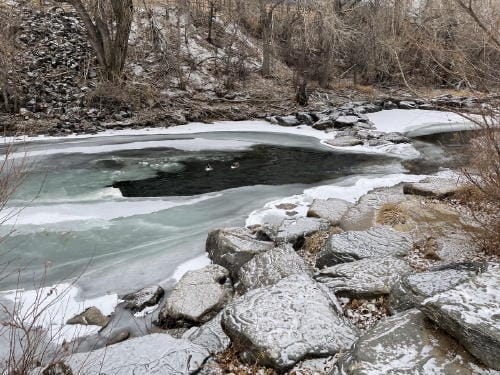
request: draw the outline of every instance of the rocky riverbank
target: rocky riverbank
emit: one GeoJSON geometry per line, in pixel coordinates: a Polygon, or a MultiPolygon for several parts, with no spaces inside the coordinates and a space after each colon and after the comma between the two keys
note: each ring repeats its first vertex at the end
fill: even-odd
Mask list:
{"type": "MultiPolygon", "coordinates": [[[[478,226],[468,212],[451,201],[461,187],[457,179],[435,178],[372,191],[353,204],[339,200],[317,200],[312,203],[306,216],[265,222],[258,226],[215,229],[208,234],[206,249],[212,265],[186,273],[168,294],[155,286],[127,295],[111,317],[100,316],[95,309],[86,311],[72,323],[104,325],[97,338],[64,344],[67,350],[82,353],[70,355],[57,365],[64,373],[149,374],[331,374],[499,374],[500,328],[498,318],[500,299],[500,268],[497,257],[483,253],[471,234],[478,226]],[[126,315],[135,317],[131,324],[124,324],[126,315]]],[[[43,370],[43,374],[55,374],[53,367],[43,370]]],[[[291,204],[279,209],[294,210],[291,204]]]]}

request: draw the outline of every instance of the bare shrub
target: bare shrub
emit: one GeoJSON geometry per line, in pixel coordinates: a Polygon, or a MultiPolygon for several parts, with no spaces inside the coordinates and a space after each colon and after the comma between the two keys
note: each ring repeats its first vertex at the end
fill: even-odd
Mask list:
{"type": "Polygon", "coordinates": [[[462,200],[466,202],[481,227],[478,234],[474,234],[485,250],[496,255],[500,255],[500,131],[498,127],[500,123],[500,114],[496,111],[488,111],[488,115],[484,114],[481,119],[468,117],[481,127],[478,137],[472,140],[470,150],[471,156],[469,166],[463,169],[463,173],[470,186],[467,190],[461,192],[462,200]]]}

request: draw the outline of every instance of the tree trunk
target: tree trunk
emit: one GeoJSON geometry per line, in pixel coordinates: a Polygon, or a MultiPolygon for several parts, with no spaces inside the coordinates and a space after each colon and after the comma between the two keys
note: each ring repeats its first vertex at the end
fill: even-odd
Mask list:
{"type": "Polygon", "coordinates": [[[261,72],[263,77],[269,77],[271,74],[271,64],[272,42],[272,11],[267,12],[265,8],[261,12],[261,25],[262,29],[263,49],[263,55],[262,68],[261,72]]]}
{"type": "Polygon", "coordinates": [[[133,0],[108,0],[111,7],[111,14],[106,14],[106,11],[104,2],[98,2],[99,14],[94,17],[94,22],[89,12],[85,7],[81,0],[55,0],[58,2],[67,3],[73,6],[83,22],[86,28],[89,40],[96,54],[96,57],[106,79],[114,81],[120,79],[123,71],[128,50],[128,41],[130,33],[134,10],[133,5],[133,0]]]}

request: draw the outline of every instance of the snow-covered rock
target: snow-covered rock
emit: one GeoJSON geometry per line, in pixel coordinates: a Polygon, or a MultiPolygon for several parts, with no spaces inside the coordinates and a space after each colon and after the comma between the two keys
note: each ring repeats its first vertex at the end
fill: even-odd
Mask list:
{"type": "Polygon", "coordinates": [[[327,231],[330,227],[330,223],[326,220],[318,218],[303,217],[296,219],[284,219],[281,224],[276,226],[270,225],[264,226],[260,231],[272,240],[277,244],[281,244],[290,243],[296,248],[302,245],[305,236],[310,235],[319,231],[327,231]]]}
{"type": "Polygon", "coordinates": [[[391,317],[379,323],[358,340],[351,351],[341,358],[330,375],[424,375],[433,374],[446,375],[457,374],[461,375],[494,374],[486,369],[479,367],[475,360],[452,339],[442,331],[436,330],[425,321],[425,316],[417,310],[410,310],[404,313],[391,317]]]}
{"type": "Polygon", "coordinates": [[[284,278],[296,274],[308,274],[309,270],[303,259],[298,255],[290,245],[282,245],[282,246],[261,254],[256,255],[254,258],[241,267],[238,278],[243,288],[247,290],[258,288],[264,286],[271,285],[284,278]]]}
{"type": "Polygon", "coordinates": [[[357,330],[341,316],[336,298],[306,275],[293,275],[282,280],[274,285],[250,291],[229,305],[223,312],[222,323],[224,329],[238,348],[242,348],[241,356],[246,361],[272,367],[281,371],[291,368],[296,363],[307,357],[327,357],[350,347],[357,337],[357,330]]]}
{"type": "Polygon", "coordinates": [[[421,306],[422,311],[440,327],[454,337],[472,354],[478,358],[485,364],[500,371],[499,355],[500,351],[500,264],[491,267],[486,271],[470,280],[444,292],[438,294],[425,300],[421,306]]]}
{"type": "MultiPolygon", "coordinates": [[[[208,350],[187,340],[174,338],[166,334],[153,334],[125,341],[121,343],[87,353],[74,354],[65,361],[75,374],[96,375],[104,374],[123,375],[186,374],[192,374],[197,371],[210,354],[208,350]]],[[[39,369],[32,372],[38,375],[42,374],[43,369],[39,369]]]]}
{"type": "Polygon", "coordinates": [[[366,258],[393,256],[400,257],[407,255],[413,244],[409,236],[395,231],[387,227],[378,227],[363,231],[354,231],[331,235],[327,241],[325,248],[318,254],[316,265],[319,269],[341,263],[354,261],[366,258]]]}
{"type": "Polygon", "coordinates": [[[194,343],[206,348],[211,354],[216,354],[225,351],[230,345],[230,340],[221,327],[221,323],[222,313],[218,313],[216,317],[199,327],[194,327],[185,332],[182,336],[183,339],[187,339],[194,343]]]}
{"type": "Polygon", "coordinates": [[[368,258],[357,261],[335,265],[321,270],[314,276],[315,280],[327,286],[332,292],[337,293],[351,297],[371,297],[379,295],[389,294],[392,287],[401,277],[412,272],[411,268],[406,261],[392,257],[379,257],[375,258],[368,258]]]}
{"type": "Polygon", "coordinates": [[[342,217],[353,204],[344,200],[340,199],[315,199],[311,205],[307,213],[307,217],[313,217],[325,219],[329,221],[332,226],[338,226],[342,217]]]}
{"type": "Polygon", "coordinates": [[[143,288],[135,292],[125,295],[121,299],[125,301],[121,306],[125,308],[129,309],[133,311],[141,311],[148,307],[155,306],[164,295],[164,291],[162,287],[158,285],[154,285],[147,287],[143,288]]]}
{"type": "Polygon", "coordinates": [[[393,286],[389,300],[390,305],[392,310],[404,310],[416,307],[427,298],[448,290],[463,282],[464,282],[475,276],[480,267],[478,264],[452,264],[445,267],[420,273],[405,276],[393,286]]]}
{"type": "Polygon", "coordinates": [[[218,264],[228,269],[233,277],[236,277],[241,266],[253,258],[257,254],[268,251],[274,248],[274,243],[269,241],[260,241],[251,231],[246,228],[228,228],[226,229],[217,229],[210,232],[206,242],[206,250],[210,259],[216,264],[218,264]]]}
{"type": "Polygon", "coordinates": [[[159,315],[160,323],[168,327],[174,327],[186,325],[190,325],[207,322],[217,314],[232,297],[234,292],[228,270],[216,264],[211,264],[199,270],[187,272],[178,282],[168,297],[165,304],[162,308],[159,315]]]}
{"type": "Polygon", "coordinates": [[[447,178],[442,178],[430,177],[420,182],[411,183],[407,183],[403,185],[403,190],[405,194],[417,195],[433,197],[440,198],[445,198],[453,194],[460,188],[460,184],[458,183],[457,179],[447,178]]]}

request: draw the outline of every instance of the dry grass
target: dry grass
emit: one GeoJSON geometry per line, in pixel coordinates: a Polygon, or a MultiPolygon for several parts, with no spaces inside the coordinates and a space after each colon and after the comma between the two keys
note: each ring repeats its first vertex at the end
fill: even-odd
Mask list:
{"type": "Polygon", "coordinates": [[[359,93],[372,96],[376,94],[376,89],[371,85],[366,85],[354,84],[351,82],[339,82],[334,85],[334,88],[339,90],[346,89],[353,90],[359,92],[359,93]]]}
{"type": "Polygon", "coordinates": [[[404,224],[408,221],[403,211],[399,205],[392,203],[387,203],[382,206],[378,211],[376,220],[378,224],[394,226],[398,224],[404,224]]]}
{"type": "MultiPolygon", "coordinates": [[[[224,373],[238,375],[278,375],[278,373],[273,369],[268,368],[256,365],[248,365],[241,362],[238,355],[238,349],[233,345],[224,352],[219,354],[215,356],[216,365],[214,365],[224,373]]],[[[209,363],[207,366],[211,366],[209,363]]]]}

